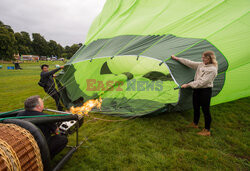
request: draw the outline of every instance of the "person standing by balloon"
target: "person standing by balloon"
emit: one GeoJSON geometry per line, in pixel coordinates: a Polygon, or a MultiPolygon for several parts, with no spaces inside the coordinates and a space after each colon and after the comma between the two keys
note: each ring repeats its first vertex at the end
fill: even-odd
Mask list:
{"type": "Polygon", "coordinates": [[[213,82],[215,78],[217,75],[218,69],[218,65],[215,54],[213,51],[205,51],[202,55],[202,61],[204,62],[196,62],[186,59],[177,57],[173,55],[170,57],[173,59],[195,70],[196,70],[194,81],[182,85],[181,88],[187,88],[191,87],[193,90],[193,101],[194,117],[193,121],[189,126],[191,127],[198,128],[198,125],[200,117],[200,107],[201,107],[204,114],[205,124],[205,128],[200,132],[198,132],[199,135],[208,136],[212,135],[211,134],[210,129],[211,122],[212,120],[210,112],[210,104],[212,93],[213,82]]]}
{"type": "Polygon", "coordinates": [[[65,68],[63,67],[65,66],[59,66],[58,68],[51,71],[49,71],[49,65],[43,64],[41,67],[42,73],[41,71],[41,75],[40,73],[41,78],[38,84],[42,87],[43,87],[44,91],[54,99],[56,103],[57,108],[59,111],[63,111],[63,107],[60,102],[60,95],[58,91],[57,91],[55,87],[55,83],[53,77],[55,77],[55,75],[54,74],[61,69],[65,68]]]}

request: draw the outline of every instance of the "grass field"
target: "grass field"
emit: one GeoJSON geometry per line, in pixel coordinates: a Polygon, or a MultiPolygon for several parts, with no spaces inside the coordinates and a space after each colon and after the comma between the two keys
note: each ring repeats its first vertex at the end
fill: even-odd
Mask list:
{"type": "MultiPolygon", "coordinates": [[[[185,127],[192,121],[192,110],[177,113],[165,113],[155,116],[150,116],[117,122],[107,122],[86,118],[85,124],[80,128],[80,139],[84,141],[83,145],[79,149],[65,165],[63,170],[250,170],[250,97],[218,105],[211,107],[213,121],[212,122],[212,137],[203,137],[196,135],[197,130],[185,127]]],[[[39,66],[41,63],[21,64],[22,70],[6,70],[6,66],[14,64],[4,64],[2,69],[0,69],[0,112],[7,111],[23,107],[24,100],[29,96],[37,94],[44,98],[45,94],[37,84],[39,77],[40,70],[39,66]]],[[[49,108],[55,109],[55,103],[52,98],[48,98],[45,102],[45,106],[49,108]]],[[[90,114],[93,116],[100,118],[115,120],[119,120],[123,118],[90,114]]],[[[67,151],[67,148],[53,160],[54,165],[67,151]]],[[[70,145],[74,144],[75,137],[70,135],[69,140],[70,145]]],[[[203,117],[201,117],[200,128],[204,125],[203,117]]],[[[55,67],[56,62],[50,62],[51,68],[55,67]]]]}

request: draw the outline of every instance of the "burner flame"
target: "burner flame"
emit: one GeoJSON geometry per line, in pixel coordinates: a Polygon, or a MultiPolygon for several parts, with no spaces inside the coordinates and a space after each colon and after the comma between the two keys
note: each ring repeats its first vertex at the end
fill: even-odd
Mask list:
{"type": "Polygon", "coordinates": [[[70,112],[73,114],[84,115],[88,115],[89,112],[95,107],[99,109],[101,109],[102,101],[101,97],[98,98],[100,99],[93,99],[86,101],[83,105],[79,107],[74,107],[73,105],[70,109],[70,112]]]}

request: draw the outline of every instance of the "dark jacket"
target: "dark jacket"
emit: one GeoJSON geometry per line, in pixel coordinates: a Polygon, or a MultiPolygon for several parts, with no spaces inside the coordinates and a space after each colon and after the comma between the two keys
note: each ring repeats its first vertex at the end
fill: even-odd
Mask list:
{"type": "Polygon", "coordinates": [[[53,77],[53,73],[54,75],[58,70],[59,72],[60,68],[53,70],[49,72],[46,72],[42,71],[40,75],[41,77],[40,82],[44,83],[45,86],[44,87],[45,92],[52,91],[55,89],[55,85],[53,77]]]}
{"type": "MultiPolygon", "coordinates": [[[[56,124],[38,124],[40,125],[36,125],[42,132],[44,135],[47,141],[50,138],[52,133],[56,133],[55,132],[57,128],[56,124]]],[[[35,116],[44,115],[48,115],[48,114],[36,111],[29,111],[25,110],[25,111],[19,113],[17,116],[35,116]]]]}

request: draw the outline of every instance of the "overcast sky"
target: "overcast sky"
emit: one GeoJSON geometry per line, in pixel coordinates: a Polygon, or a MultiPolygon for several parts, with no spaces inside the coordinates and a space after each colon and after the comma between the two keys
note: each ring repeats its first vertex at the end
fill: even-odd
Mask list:
{"type": "Polygon", "coordinates": [[[54,40],[64,46],[69,45],[76,43],[84,43],[88,30],[91,24],[94,19],[101,11],[103,7],[106,0],[0,0],[0,19],[4,24],[9,25],[13,28],[15,32],[25,31],[31,34],[34,33],[39,33],[44,36],[46,40],[54,40]]]}

